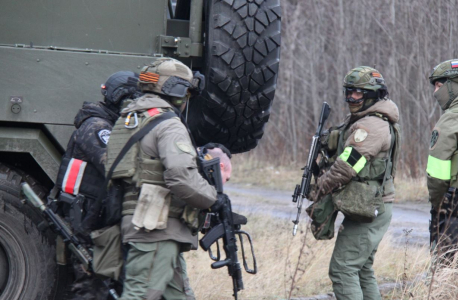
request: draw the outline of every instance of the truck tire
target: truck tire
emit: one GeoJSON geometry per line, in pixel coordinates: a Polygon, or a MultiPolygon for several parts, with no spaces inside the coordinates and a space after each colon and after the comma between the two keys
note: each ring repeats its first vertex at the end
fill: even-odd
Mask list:
{"type": "Polygon", "coordinates": [[[274,97],[279,67],[281,31],[281,9],[279,0],[210,0],[206,8],[205,65],[203,72],[206,76],[206,87],[199,99],[191,100],[189,124],[198,145],[202,145],[208,142],[217,142],[225,145],[234,153],[240,153],[255,148],[264,131],[264,126],[270,117],[270,111],[274,97]]]}
{"type": "Polygon", "coordinates": [[[25,181],[29,183],[41,198],[46,195],[45,191],[35,180],[19,171],[13,170],[3,164],[0,164],[0,300],[21,300],[25,299],[36,300],[52,300],[65,299],[63,295],[67,281],[67,272],[62,272],[65,268],[57,266],[55,260],[55,236],[48,230],[42,233],[37,227],[43,220],[37,211],[21,202],[20,184],[25,181]]]}

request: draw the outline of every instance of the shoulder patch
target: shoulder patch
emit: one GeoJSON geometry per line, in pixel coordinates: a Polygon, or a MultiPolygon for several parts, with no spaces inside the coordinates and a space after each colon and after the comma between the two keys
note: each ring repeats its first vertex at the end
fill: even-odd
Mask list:
{"type": "Polygon", "coordinates": [[[176,142],[176,144],[179,150],[181,150],[183,152],[187,153],[191,153],[193,152],[193,148],[192,145],[189,144],[184,142],[176,142]]]}
{"type": "Polygon", "coordinates": [[[361,142],[365,140],[368,135],[367,131],[363,129],[359,128],[361,129],[357,129],[354,134],[354,139],[356,143],[361,142]]]}
{"type": "Polygon", "coordinates": [[[99,139],[103,144],[107,145],[111,134],[111,131],[107,129],[102,129],[97,132],[97,135],[99,139]]]}
{"type": "Polygon", "coordinates": [[[439,137],[440,133],[438,129],[434,129],[432,132],[430,144],[430,150],[432,150],[435,146],[439,137]]]}

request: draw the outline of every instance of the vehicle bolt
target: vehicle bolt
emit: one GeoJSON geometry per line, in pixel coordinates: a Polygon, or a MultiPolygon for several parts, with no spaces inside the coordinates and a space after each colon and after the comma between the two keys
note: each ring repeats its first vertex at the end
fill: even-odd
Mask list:
{"type": "Polygon", "coordinates": [[[37,113],[37,110],[35,108],[34,113],[37,113]]]}
{"type": "Polygon", "coordinates": [[[187,47],[185,48],[189,48],[189,44],[184,45],[187,47]]]}
{"type": "Polygon", "coordinates": [[[139,65],[136,67],[139,69],[142,67],[139,65]]]}
{"type": "Polygon", "coordinates": [[[85,62],[85,65],[89,65],[89,63],[87,62],[85,62]]]}
{"type": "Polygon", "coordinates": [[[40,59],[35,60],[38,62],[40,62],[40,59]]]}
{"type": "Polygon", "coordinates": [[[14,104],[11,106],[11,110],[14,114],[18,114],[21,110],[21,106],[18,104],[14,104]]]}
{"type": "Polygon", "coordinates": [[[186,50],[185,55],[189,55],[189,51],[188,53],[186,50]]]}
{"type": "Polygon", "coordinates": [[[165,39],[165,43],[169,43],[169,40],[167,39],[165,39]]]}

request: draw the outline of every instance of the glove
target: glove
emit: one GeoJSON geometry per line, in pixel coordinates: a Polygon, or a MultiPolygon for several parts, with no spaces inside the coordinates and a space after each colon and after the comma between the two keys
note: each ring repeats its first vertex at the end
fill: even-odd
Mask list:
{"type": "Polygon", "coordinates": [[[205,87],[205,76],[198,71],[194,71],[196,72],[193,72],[192,86],[193,86],[192,92],[193,96],[200,95],[204,89],[205,87]]]}

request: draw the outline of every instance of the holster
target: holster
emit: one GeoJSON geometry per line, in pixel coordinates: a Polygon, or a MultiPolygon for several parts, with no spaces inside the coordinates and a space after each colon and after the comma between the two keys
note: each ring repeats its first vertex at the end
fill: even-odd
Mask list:
{"type": "Polygon", "coordinates": [[[84,196],[80,194],[76,195],[72,195],[64,192],[61,192],[58,197],[58,201],[62,202],[64,207],[63,209],[68,221],[75,232],[80,233],[84,233],[85,231],[82,224],[83,218],[83,210],[86,200],[84,196]]]}

